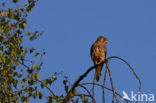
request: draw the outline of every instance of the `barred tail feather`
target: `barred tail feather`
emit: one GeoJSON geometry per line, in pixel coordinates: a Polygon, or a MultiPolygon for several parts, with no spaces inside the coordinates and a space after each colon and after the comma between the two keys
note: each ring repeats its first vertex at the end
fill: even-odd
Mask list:
{"type": "Polygon", "coordinates": [[[97,82],[98,82],[101,75],[101,72],[103,65],[99,65],[96,69],[95,77],[97,82]]]}

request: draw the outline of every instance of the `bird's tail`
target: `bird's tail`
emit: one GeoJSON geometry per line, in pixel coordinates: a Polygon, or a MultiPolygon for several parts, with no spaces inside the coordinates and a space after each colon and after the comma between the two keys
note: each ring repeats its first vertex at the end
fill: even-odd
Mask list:
{"type": "Polygon", "coordinates": [[[103,65],[102,63],[101,65],[97,66],[95,76],[97,82],[98,82],[101,75],[101,72],[103,65]]]}

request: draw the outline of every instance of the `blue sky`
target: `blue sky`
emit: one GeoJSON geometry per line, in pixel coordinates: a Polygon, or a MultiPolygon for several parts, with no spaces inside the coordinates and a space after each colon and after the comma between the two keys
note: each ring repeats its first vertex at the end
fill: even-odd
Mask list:
{"type": "MultiPolygon", "coordinates": [[[[41,79],[51,76],[54,72],[58,72],[63,71],[64,74],[68,76],[71,83],[78,78],[77,77],[84,73],[87,69],[93,65],[92,61],[90,57],[90,48],[93,42],[101,35],[106,36],[108,40],[107,46],[108,52],[107,56],[117,56],[121,57],[129,62],[132,66],[142,81],[142,93],[150,94],[151,93],[156,95],[156,83],[154,82],[156,77],[155,75],[156,71],[155,67],[156,49],[156,12],[155,0],[93,0],[66,0],[62,1],[58,0],[40,0],[35,7],[28,17],[28,21],[27,30],[37,30],[44,31],[44,36],[30,45],[34,46],[40,49],[45,48],[47,53],[44,59],[44,67],[40,73],[41,79]]],[[[133,91],[137,94],[138,86],[138,82],[133,75],[133,74],[125,64],[118,60],[115,59],[110,62],[110,68],[112,72],[112,76],[114,81],[114,85],[117,91],[122,95],[122,91],[126,91],[130,96],[130,92],[133,91]]],[[[61,93],[62,90],[60,85],[61,81],[50,87],[55,91],[53,92],[61,93]]],[[[93,79],[94,72],[92,72],[84,81],[89,82],[93,79]]],[[[101,92],[99,88],[96,88],[97,93],[96,94],[99,103],[101,102],[100,94],[101,92]]],[[[111,88],[109,84],[109,79],[106,85],[111,88]]],[[[50,94],[50,92],[45,92],[45,94],[50,94]]]]}

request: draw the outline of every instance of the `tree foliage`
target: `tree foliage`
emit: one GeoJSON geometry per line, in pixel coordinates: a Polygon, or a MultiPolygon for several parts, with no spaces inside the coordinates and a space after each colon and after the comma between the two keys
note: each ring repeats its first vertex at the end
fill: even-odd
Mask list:
{"type": "MultiPolygon", "coordinates": [[[[84,86],[87,85],[94,85],[102,87],[104,92],[104,89],[106,89],[113,92],[113,102],[115,97],[117,103],[117,100],[118,102],[116,95],[120,97],[123,97],[114,91],[113,82],[111,77],[111,73],[108,65],[108,61],[112,58],[116,58],[120,59],[126,63],[128,63],[120,58],[116,57],[112,57],[105,59],[107,60],[102,63],[105,63],[107,68],[105,71],[105,75],[106,74],[108,70],[110,78],[112,85],[112,89],[105,87],[105,83],[101,85],[94,82],[84,83],[80,83],[81,80],[88,75],[88,73],[94,69],[97,65],[94,66],[90,68],[82,75],[75,81],[73,85],[69,85],[69,83],[67,79],[63,79],[63,83],[65,94],[56,95],[51,89],[49,86],[53,84],[53,82],[57,80],[57,73],[55,73],[50,77],[43,80],[39,80],[39,71],[41,70],[43,62],[42,63],[42,58],[45,54],[45,51],[39,52],[34,48],[32,47],[25,47],[24,42],[25,41],[30,42],[35,40],[39,38],[37,37],[43,36],[41,32],[37,30],[33,32],[31,31],[26,31],[25,26],[26,28],[27,22],[27,18],[34,7],[38,0],[29,0],[23,4],[18,7],[18,4],[21,4],[19,0],[12,0],[12,5],[16,5],[16,8],[11,8],[7,7],[5,2],[0,3],[0,102],[3,103],[14,103],[23,102],[27,103],[29,102],[31,98],[38,99],[42,99],[44,95],[44,94],[41,90],[45,88],[48,89],[51,94],[48,96],[46,96],[47,102],[49,103],[53,102],[64,103],[71,101],[74,103],[82,102],[87,103],[90,101],[96,103],[96,101],[94,97],[94,93],[92,95],[91,92],[84,86]],[[83,89],[83,91],[85,91],[88,93],[81,93],[76,90],[76,87],[79,87],[83,89]],[[40,86],[35,84],[39,84],[40,82],[40,86]]],[[[139,92],[141,89],[141,83],[139,78],[131,67],[130,67],[136,77],[139,81],[140,85],[139,92]]],[[[104,101],[104,94],[103,95],[103,103],[104,101]]],[[[92,88],[92,92],[94,92],[94,88],[93,90],[92,88]]],[[[105,76],[104,81],[104,83],[106,78],[105,76]]],[[[124,101],[128,102],[128,100],[124,101]]]]}
{"type": "MultiPolygon", "coordinates": [[[[31,41],[36,39],[43,34],[36,30],[35,32],[26,31],[25,28],[27,24],[27,17],[35,5],[37,1],[33,0],[28,0],[28,2],[24,3],[22,7],[21,8],[15,7],[17,8],[12,8],[6,7],[6,6],[5,2],[1,3],[0,6],[0,79],[0,101],[3,103],[10,103],[14,102],[15,103],[20,101],[24,102],[28,102],[30,101],[30,97],[36,98],[37,96],[42,99],[42,94],[39,90],[38,92],[37,86],[33,86],[33,84],[37,82],[39,76],[39,72],[41,68],[42,64],[42,61],[31,61],[33,60],[28,61],[26,58],[30,55],[34,55],[33,58],[37,58],[37,56],[40,56],[40,59],[45,53],[44,51],[40,53],[39,53],[33,48],[25,48],[23,44],[24,40],[28,39],[31,41]],[[29,66],[26,65],[29,64],[29,66]]],[[[15,5],[20,1],[18,0],[12,0],[14,6],[15,5]]],[[[55,79],[50,79],[48,82],[52,83],[55,79]]]]}

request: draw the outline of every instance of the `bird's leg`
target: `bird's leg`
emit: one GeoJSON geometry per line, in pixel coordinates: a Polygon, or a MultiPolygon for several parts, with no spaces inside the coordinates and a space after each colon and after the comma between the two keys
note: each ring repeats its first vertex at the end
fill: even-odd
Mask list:
{"type": "Polygon", "coordinates": [[[103,58],[102,57],[101,62],[105,61],[105,58],[103,58]]]}
{"type": "Polygon", "coordinates": [[[95,61],[95,64],[98,64],[98,61],[95,61]]]}

